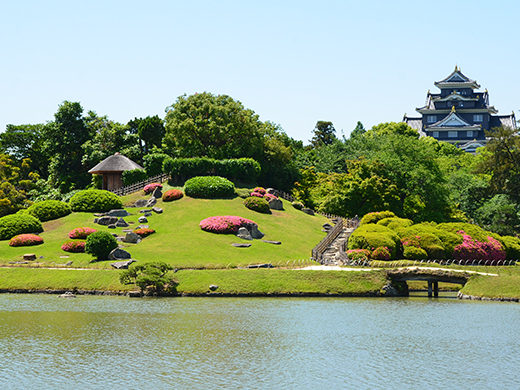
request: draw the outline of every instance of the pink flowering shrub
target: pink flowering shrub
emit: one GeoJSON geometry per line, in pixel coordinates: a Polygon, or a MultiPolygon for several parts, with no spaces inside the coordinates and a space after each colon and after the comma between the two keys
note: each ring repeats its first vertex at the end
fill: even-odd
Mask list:
{"type": "Polygon", "coordinates": [[[61,247],[62,250],[67,252],[76,253],[81,253],[85,252],[85,244],[86,242],[82,240],[69,240],[64,243],[61,247]]]}
{"type": "Polygon", "coordinates": [[[143,238],[156,232],[155,231],[155,230],[148,228],[141,228],[133,230],[133,233],[137,234],[143,238]]]}
{"type": "Polygon", "coordinates": [[[43,239],[37,235],[33,234],[21,234],[11,238],[9,242],[9,246],[15,247],[24,246],[31,246],[36,245],[43,244],[43,239]]]}
{"type": "Polygon", "coordinates": [[[257,187],[255,188],[254,188],[253,192],[255,192],[261,194],[263,197],[266,193],[266,190],[262,187],[257,187]]]}
{"type": "Polygon", "coordinates": [[[493,263],[505,260],[506,257],[506,253],[499,241],[487,235],[488,242],[480,242],[473,238],[462,230],[456,232],[463,236],[463,243],[456,246],[453,255],[455,259],[462,260],[489,260],[493,263]]]}
{"type": "Polygon", "coordinates": [[[161,188],[162,190],[162,184],[158,183],[153,183],[146,185],[143,190],[145,194],[149,194],[153,192],[155,189],[156,188],[161,188]]]}
{"type": "Polygon", "coordinates": [[[373,259],[382,260],[389,260],[391,256],[390,249],[389,251],[388,247],[379,247],[375,249],[374,249],[371,256],[373,259]]]}
{"type": "Polygon", "coordinates": [[[371,254],[369,250],[365,249],[351,249],[346,252],[349,259],[354,260],[368,260],[371,254]]]}
{"type": "Polygon", "coordinates": [[[68,234],[69,238],[74,239],[85,239],[91,234],[97,231],[98,230],[88,227],[81,227],[71,230],[68,234]]]}
{"type": "Polygon", "coordinates": [[[417,248],[421,248],[421,237],[417,235],[413,236],[408,236],[401,239],[401,242],[404,248],[405,247],[412,246],[417,248]]]}
{"type": "Polygon", "coordinates": [[[252,221],[241,217],[235,216],[213,216],[205,219],[201,221],[199,225],[202,230],[209,232],[220,234],[236,234],[239,228],[244,226],[249,223],[255,223],[252,221]]]}
{"type": "Polygon", "coordinates": [[[278,197],[272,194],[265,194],[264,197],[268,202],[274,199],[278,199],[278,197]]]}
{"type": "Polygon", "coordinates": [[[175,189],[172,189],[167,191],[163,194],[162,199],[165,202],[170,202],[176,200],[177,200],[183,197],[183,192],[179,190],[175,189]]]}
{"type": "Polygon", "coordinates": [[[263,198],[264,196],[264,195],[258,192],[254,191],[251,194],[252,197],[256,197],[263,198]]]}

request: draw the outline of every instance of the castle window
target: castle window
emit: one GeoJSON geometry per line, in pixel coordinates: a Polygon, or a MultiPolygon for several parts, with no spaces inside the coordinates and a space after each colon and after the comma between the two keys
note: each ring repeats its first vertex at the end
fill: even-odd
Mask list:
{"type": "Polygon", "coordinates": [[[432,133],[432,137],[437,138],[439,137],[439,132],[437,131],[433,131],[432,133]]]}
{"type": "Polygon", "coordinates": [[[427,122],[429,123],[433,123],[437,122],[437,117],[435,115],[431,115],[427,117],[427,122]]]}
{"type": "Polygon", "coordinates": [[[457,138],[458,136],[458,132],[456,131],[449,131],[448,133],[448,137],[451,138],[457,138]]]}
{"type": "Polygon", "coordinates": [[[473,117],[474,122],[483,122],[483,115],[481,114],[475,114],[473,117]]]}
{"type": "Polygon", "coordinates": [[[473,137],[473,131],[469,130],[468,132],[467,130],[467,137],[473,137]]]}

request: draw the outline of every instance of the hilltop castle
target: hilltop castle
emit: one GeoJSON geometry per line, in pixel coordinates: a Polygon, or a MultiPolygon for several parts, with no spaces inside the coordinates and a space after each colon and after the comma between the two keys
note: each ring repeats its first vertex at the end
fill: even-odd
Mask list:
{"type": "Polygon", "coordinates": [[[516,121],[514,113],[507,115],[496,115],[499,111],[489,104],[489,95],[487,89],[483,92],[477,90],[481,87],[477,82],[466,77],[456,65],[455,70],[447,78],[433,83],[441,90],[439,94],[433,94],[428,91],[425,106],[415,109],[423,116],[419,117],[410,117],[404,116],[403,121],[413,128],[417,129],[421,136],[430,136],[442,141],[453,143],[468,152],[475,152],[476,148],[485,145],[487,141],[484,131],[500,126],[516,128],[516,121]]]}

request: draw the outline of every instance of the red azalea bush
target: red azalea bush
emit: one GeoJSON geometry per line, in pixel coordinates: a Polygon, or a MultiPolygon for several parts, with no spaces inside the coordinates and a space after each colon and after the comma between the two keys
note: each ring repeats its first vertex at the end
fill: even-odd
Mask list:
{"type": "Polygon", "coordinates": [[[374,250],[373,251],[371,256],[373,259],[382,260],[389,260],[391,256],[390,249],[389,251],[388,247],[379,247],[374,250]]]}
{"type": "Polygon", "coordinates": [[[76,253],[84,253],[85,251],[85,244],[86,242],[82,240],[69,240],[64,243],[61,247],[62,250],[67,252],[76,253]]]}
{"type": "Polygon", "coordinates": [[[81,227],[71,230],[68,234],[69,238],[74,239],[85,239],[91,234],[97,231],[98,230],[88,227],[81,227]]]}
{"type": "Polygon", "coordinates": [[[263,197],[266,193],[266,190],[262,187],[255,187],[253,191],[254,192],[261,194],[263,197]]]}
{"type": "Polygon", "coordinates": [[[21,234],[11,238],[9,242],[9,246],[17,247],[22,246],[30,246],[43,244],[43,239],[37,235],[33,234],[21,234]]]}
{"type": "Polygon", "coordinates": [[[155,230],[148,228],[141,228],[133,230],[133,233],[137,234],[143,238],[155,233],[155,230]]]}
{"type": "Polygon", "coordinates": [[[456,246],[453,255],[455,259],[462,260],[489,260],[493,263],[505,260],[506,256],[506,253],[499,241],[487,235],[488,242],[480,242],[473,238],[468,234],[462,230],[456,232],[463,236],[463,243],[456,246]]]}
{"type": "Polygon", "coordinates": [[[156,188],[161,188],[162,190],[162,184],[158,183],[153,183],[146,185],[143,190],[145,194],[149,194],[153,192],[155,189],[156,188]]]}
{"type": "Polygon", "coordinates": [[[202,230],[209,232],[220,234],[236,234],[239,228],[244,226],[249,223],[255,223],[252,221],[241,217],[235,216],[213,216],[205,219],[201,221],[199,225],[202,230]]]}
{"type": "Polygon", "coordinates": [[[350,260],[368,260],[371,254],[369,250],[365,249],[354,249],[350,250],[347,250],[347,255],[350,260]]]}
{"type": "Polygon", "coordinates": [[[184,194],[183,193],[182,191],[176,189],[172,189],[167,191],[163,194],[162,199],[165,202],[170,202],[182,198],[184,194]]]}

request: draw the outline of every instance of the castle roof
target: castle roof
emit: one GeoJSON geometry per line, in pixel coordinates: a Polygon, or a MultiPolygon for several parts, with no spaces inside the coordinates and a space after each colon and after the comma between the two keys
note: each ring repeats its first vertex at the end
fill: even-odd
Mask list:
{"type": "Polygon", "coordinates": [[[470,79],[462,73],[456,65],[454,71],[448,76],[444,79],[433,83],[441,89],[446,88],[468,88],[477,89],[481,86],[474,80],[470,79]]]}

